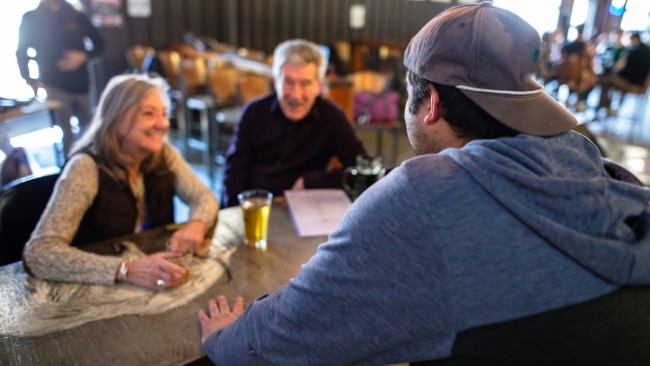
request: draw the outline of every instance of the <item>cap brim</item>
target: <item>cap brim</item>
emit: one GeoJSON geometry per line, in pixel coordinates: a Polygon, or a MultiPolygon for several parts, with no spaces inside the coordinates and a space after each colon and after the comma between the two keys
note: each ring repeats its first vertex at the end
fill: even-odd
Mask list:
{"type": "Polygon", "coordinates": [[[460,89],[464,94],[488,113],[505,125],[515,130],[528,134],[540,136],[550,136],[562,133],[574,128],[577,124],[576,118],[560,104],[542,90],[538,93],[522,95],[517,95],[489,93],[464,89],[460,89]]]}

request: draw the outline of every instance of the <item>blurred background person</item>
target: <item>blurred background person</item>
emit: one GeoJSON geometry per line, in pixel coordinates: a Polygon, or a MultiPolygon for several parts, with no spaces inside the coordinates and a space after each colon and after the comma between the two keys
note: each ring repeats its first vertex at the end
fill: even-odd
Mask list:
{"type": "Polygon", "coordinates": [[[601,74],[608,74],[612,72],[619,71],[624,65],[625,55],[624,55],[626,48],[622,41],[624,33],[621,29],[617,29],[616,31],[604,33],[601,38],[597,43],[596,50],[601,68],[601,74]]]}
{"type": "Polygon", "coordinates": [[[647,86],[648,75],[650,72],[650,47],[642,42],[640,34],[635,32],[630,35],[630,46],[626,49],[625,65],[617,72],[603,75],[599,81],[601,88],[601,93],[598,108],[607,108],[607,114],[611,116],[617,113],[616,109],[612,108],[610,92],[612,88],[619,90],[620,94],[619,107],[625,94],[629,92],[643,92],[647,86]]]}
{"type": "Polygon", "coordinates": [[[245,107],[236,128],[234,137],[228,151],[223,186],[222,205],[226,207],[238,205],[237,194],[247,189],[258,188],[269,190],[276,196],[282,196],[285,190],[311,188],[342,188],[344,168],[355,165],[357,155],[368,156],[364,145],[356,135],[345,113],[338,105],[321,95],[327,64],[323,54],[316,44],[303,40],[289,40],[278,45],[274,51],[272,70],[274,78],[275,93],[253,101],[245,107]],[[335,156],[343,167],[330,168],[330,163],[335,156]]]}
{"type": "MultiPolygon", "coordinates": [[[[573,41],[563,46],[561,51],[562,59],[558,67],[558,83],[567,85],[571,93],[575,93],[577,97],[575,104],[575,111],[582,112],[586,110],[586,100],[589,94],[598,81],[595,71],[594,65],[595,51],[593,46],[584,39],[584,25],[580,25],[576,27],[577,35],[573,41]]],[[[567,106],[571,103],[567,100],[567,106]]]]}
{"type": "Polygon", "coordinates": [[[169,124],[167,113],[169,109],[168,86],[161,78],[152,78],[142,75],[122,75],[112,78],[99,101],[98,110],[88,130],[72,150],[72,154],[56,184],[48,205],[23,252],[23,262],[27,272],[42,279],[89,283],[110,284],[120,281],[154,289],[170,287],[180,283],[186,273],[185,269],[166,260],[179,255],[164,252],[137,258],[127,263],[120,257],[98,255],[82,250],[85,245],[174,223],[174,195],[190,206],[189,220],[170,239],[172,248],[182,252],[188,249],[199,251],[204,238],[215,225],[218,208],[216,197],[197,177],[175,148],[165,139],[169,124]]]}
{"type": "Polygon", "coordinates": [[[63,153],[68,154],[75,138],[70,120],[72,116],[76,116],[80,131],[87,127],[91,117],[91,105],[89,93],[89,77],[87,67],[87,59],[100,55],[104,45],[104,38],[85,15],[74,8],[64,0],[42,0],[37,8],[24,14],[19,29],[19,37],[16,55],[21,75],[36,91],[41,86],[46,89],[48,97],[62,102],[62,106],[57,112],[57,123],[63,131],[63,153]],[[29,62],[33,59],[37,62],[38,68],[38,76],[30,74],[29,62]],[[86,46],[91,41],[91,48],[86,46]]]}
{"type": "Polygon", "coordinates": [[[535,72],[535,76],[540,84],[545,85],[553,79],[555,79],[555,71],[551,60],[552,44],[552,32],[544,32],[541,37],[541,42],[537,57],[537,66],[535,72]]]}

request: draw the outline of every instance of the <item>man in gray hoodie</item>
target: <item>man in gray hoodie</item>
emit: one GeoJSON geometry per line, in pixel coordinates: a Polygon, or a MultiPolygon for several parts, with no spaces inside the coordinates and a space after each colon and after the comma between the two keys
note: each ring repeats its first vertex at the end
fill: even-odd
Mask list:
{"type": "MultiPolygon", "coordinates": [[[[199,311],[205,353],[218,365],[383,365],[408,361],[452,359],[458,335],[472,328],[525,318],[582,303],[610,294],[624,285],[650,283],[649,189],[611,178],[595,144],[572,130],[577,121],[531,78],[540,41],[538,33],[517,15],[484,2],[450,8],[433,19],[412,39],[405,53],[408,99],[405,115],[409,139],[418,157],[406,161],[355,200],[338,227],[293,280],[273,293],[260,297],[244,311],[243,299],[238,298],[232,310],[225,296],[209,303],[209,312],[199,311]]],[[[551,357],[568,349],[549,351],[551,357]]]]}

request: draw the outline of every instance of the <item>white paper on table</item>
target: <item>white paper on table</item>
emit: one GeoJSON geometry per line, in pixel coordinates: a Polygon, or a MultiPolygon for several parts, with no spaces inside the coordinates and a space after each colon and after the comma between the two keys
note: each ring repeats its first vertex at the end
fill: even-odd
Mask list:
{"type": "Polygon", "coordinates": [[[327,235],[335,229],[346,211],[351,204],[350,200],[343,190],[337,189],[307,189],[305,190],[297,190],[285,191],[284,193],[297,234],[301,237],[327,235]]]}

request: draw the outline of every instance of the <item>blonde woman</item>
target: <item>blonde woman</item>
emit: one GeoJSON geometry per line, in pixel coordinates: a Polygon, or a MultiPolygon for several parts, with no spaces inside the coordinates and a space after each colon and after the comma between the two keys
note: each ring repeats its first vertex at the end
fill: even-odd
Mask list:
{"type": "Polygon", "coordinates": [[[44,213],[23,252],[25,270],[36,277],[54,280],[101,284],[124,282],[153,289],[172,287],[180,283],[185,275],[185,269],[167,260],[177,254],[162,252],[142,257],[127,263],[118,257],[97,255],[83,250],[84,245],[172,223],[174,219],[173,197],[176,195],[190,207],[189,221],[171,237],[172,248],[181,251],[191,248],[196,251],[208,231],[215,225],[218,203],[212,192],[199,180],[177,150],[167,142],[165,136],[169,127],[167,85],[162,79],[141,75],[119,75],[111,80],[102,94],[96,113],[88,131],[73,148],[44,213]]]}

